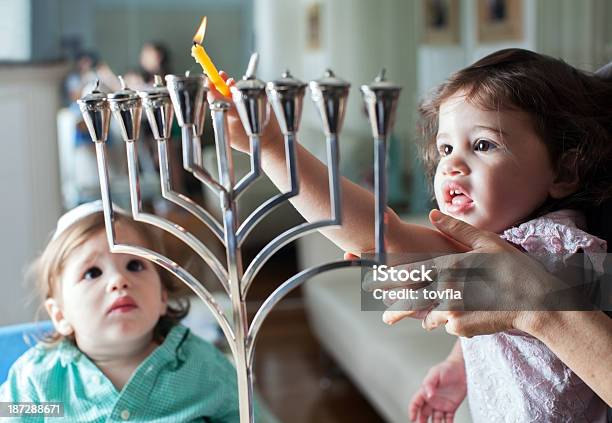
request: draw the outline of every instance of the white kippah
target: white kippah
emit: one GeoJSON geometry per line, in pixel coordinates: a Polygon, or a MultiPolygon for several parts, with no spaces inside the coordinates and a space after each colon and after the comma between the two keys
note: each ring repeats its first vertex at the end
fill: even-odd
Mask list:
{"type": "MultiPolygon", "coordinates": [[[[103,212],[103,205],[101,200],[94,201],[82,204],[68,211],[58,219],[57,225],[52,237],[52,241],[60,236],[64,231],[78,221],[94,213],[103,212]]],[[[113,211],[129,217],[129,214],[124,210],[114,204],[112,205],[113,211]]]]}

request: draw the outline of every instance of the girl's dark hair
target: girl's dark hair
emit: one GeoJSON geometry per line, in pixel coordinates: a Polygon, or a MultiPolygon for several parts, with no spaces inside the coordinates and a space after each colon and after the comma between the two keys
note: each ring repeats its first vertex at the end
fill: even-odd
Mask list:
{"type": "Polygon", "coordinates": [[[465,100],[486,110],[518,110],[526,113],[530,116],[534,130],[547,148],[551,162],[559,177],[578,182],[578,188],[576,192],[560,200],[549,200],[533,216],[564,208],[584,210],[588,218],[596,214],[604,203],[609,204],[612,197],[612,81],[599,76],[578,70],[561,60],[523,49],[504,49],[487,56],[472,65],[453,74],[433,92],[432,97],[422,102],[419,108],[420,120],[419,130],[423,140],[423,155],[426,172],[432,181],[438,161],[436,138],[438,130],[438,117],[440,104],[459,91],[465,93],[465,100]]]}
{"type": "MultiPolygon", "coordinates": [[[[88,239],[105,229],[104,216],[102,212],[97,212],[80,219],[69,227],[56,238],[51,240],[42,253],[32,265],[28,272],[30,277],[36,283],[37,289],[42,299],[41,303],[60,292],[59,285],[66,260],[70,254],[88,239]]],[[[156,267],[159,274],[162,286],[168,294],[168,304],[166,314],[161,316],[154,329],[153,337],[156,342],[161,343],[169,331],[183,319],[188,313],[190,304],[188,300],[182,293],[176,280],[166,271],[156,267]]],[[[121,214],[115,213],[115,223],[122,223],[134,229],[141,239],[143,246],[164,254],[163,245],[158,234],[152,231],[150,227],[121,214]]],[[[40,340],[50,346],[60,341],[65,337],[54,331],[43,336],[40,340]]],[[[121,241],[121,233],[117,233],[118,240],[121,241]]]]}

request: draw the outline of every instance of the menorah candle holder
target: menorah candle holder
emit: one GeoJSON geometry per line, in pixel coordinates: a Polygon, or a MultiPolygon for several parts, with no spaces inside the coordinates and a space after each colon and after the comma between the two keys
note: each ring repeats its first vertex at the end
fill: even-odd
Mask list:
{"type": "Polygon", "coordinates": [[[254,422],[252,373],[255,344],[260,328],[270,312],[289,292],[317,274],[338,268],[375,265],[386,261],[384,211],[386,207],[386,153],[389,134],[392,130],[400,88],[385,80],[384,71],[370,84],[361,87],[374,139],[375,199],[375,259],[344,260],[328,262],[301,271],[279,285],[263,303],[250,322],[247,317],[246,299],[249,288],[261,268],[281,247],[311,232],[342,226],[341,184],[339,170],[339,141],[350,85],[328,70],[323,77],[309,84],[312,99],[319,113],[326,140],[330,203],[330,218],[320,221],[302,223],[279,234],[262,249],[244,270],[241,248],[251,231],[263,218],[280,205],[300,193],[296,159],[296,148],[306,84],[295,78],[287,71],[277,80],[264,83],[254,76],[258,56],[253,54],[244,78],[231,87],[232,100],[250,142],[251,170],[241,179],[236,182],[227,125],[227,114],[233,104],[220,100],[210,104],[217,155],[217,179],[203,166],[201,140],[207,106],[205,77],[201,75],[166,75],[166,87],[158,76],[152,89],[140,92],[131,91],[122,81],[122,90],[106,95],[97,88],[78,102],[92,140],[95,144],[107,239],[111,252],[130,254],[144,258],[164,268],[188,286],[208,307],[225,335],[235,363],[239,394],[240,422],[254,422]],[[231,321],[212,295],[197,278],[180,265],[158,252],[145,248],[116,242],[105,144],[107,139],[111,111],[118,124],[126,147],[130,192],[131,212],[134,219],[156,227],[175,236],[204,260],[220,283],[232,304],[231,321]],[[204,242],[176,223],[142,210],[139,181],[137,148],[143,107],[158,148],[161,193],[164,198],[187,211],[209,228],[226,248],[226,266],[213,254],[204,242]],[[263,202],[241,223],[237,217],[237,199],[262,174],[260,140],[265,117],[266,100],[271,104],[283,135],[289,183],[289,189],[263,202]],[[219,197],[222,219],[221,223],[202,206],[172,187],[168,154],[168,145],[174,114],[181,128],[183,168],[219,197]]]}

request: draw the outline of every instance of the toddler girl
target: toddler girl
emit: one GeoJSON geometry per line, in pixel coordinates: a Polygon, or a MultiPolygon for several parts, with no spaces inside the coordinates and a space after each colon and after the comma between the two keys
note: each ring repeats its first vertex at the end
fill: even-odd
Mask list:
{"type": "MultiPolygon", "coordinates": [[[[149,261],[131,255],[110,253],[107,242],[101,203],[95,202],[77,207],[60,218],[55,233],[34,267],[38,284],[45,299],[44,304],[56,330],[18,359],[9,372],[7,380],[0,388],[0,401],[17,402],[59,402],[63,404],[64,417],[52,420],[71,422],[140,421],[155,422],[181,421],[239,422],[236,370],[215,347],[194,335],[179,322],[188,312],[188,302],[179,298],[169,301],[176,288],[168,276],[149,261]]],[[[118,241],[160,251],[159,244],[146,226],[119,212],[114,215],[118,241]]]]}
{"type": "MultiPolygon", "coordinates": [[[[420,109],[426,143],[425,164],[434,181],[436,199],[441,210],[479,228],[499,233],[501,237],[536,258],[551,272],[563,272],[567,258],[578,252],[584,253],[596,265],[607,248],[607,241],[585,232],[599,226],[592,216],[602,217],[599,207],[612,195],[612,84],[577,70],[561,61],[524,50],[510,49],[492,54],[451,76],[420,109]]],[[[548,422],[571,421],[606,421],[606,404],[540,341],[522,332],[514,330],[496,334],[460,339],[446,361],[432,368],[410,403],[410,419],[450,421],[466,393],[466,377],[470,408],[474,421],[527,421],[548,422]]]]}
{"type": "MultiPolygon", "coordinates": [[[[434,182],[435,197],[441,211],[482,229],[494,232],[543,262],[548,269],[559,271],[568,256],[583,251],[587,256],[606,251],[606,241],[585,232],[595,227],[584,219],[597,214],[597,207],[612,196],[612,84],[577,70],[561,61],[525,50],[507,49],[490,55],[451,76],[421,108],[427,169],[434,182]]],[[[462,340],[455,347],[448,360],[434,368],[411,403],[411,418],[452,421],[455,411],[466,395],[466,379],[473,419],[477,422],[515,422],[604,421],[606,405],[541,342],[521,332],[514,331],[462,340]]],[[[342,180],[343,224],[341,229],[323,231],[325,235],[345,251],[359,253],[373,251],[373,198],[370,193],[346,180],[342,180]]],[[[461,253],[465,248],[434,230],[402,222],[392,210],[387,210],[387,244],[388,253],[461,253]]],[[[329,212],[326,167],[303,148],[298,147],[300,195],[291,202],[308,221],[328,218],[329,212]]],[[[287,188],[282,140],[272,119],[264,134],[262,149],[264,171],[282,190],[287,188]]],[[[248,151],[248,143],[236,115],[229,119],[233,146],[242,151],[248,151]]],[[[211,100],[220,96],[211,86],[211,100]]]]}

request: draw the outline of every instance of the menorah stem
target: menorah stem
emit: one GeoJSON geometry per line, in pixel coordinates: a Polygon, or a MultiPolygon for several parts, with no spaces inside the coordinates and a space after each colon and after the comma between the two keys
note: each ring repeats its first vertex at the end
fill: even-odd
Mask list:
{"type": "Polygon", "coordinates": [[[256,208],[240,226],[237,233],[239,246],[243,244],[248,235],[257,224],[263,218],[277,207],[286,201],[298,195],[299,191],[299,183],[297,173],[296,146],[296,141],[295,134],[291,133],[284,137],[285,149],[285,158],[288,178],[288,182],[290,187],[289,191],[276,195],[256,208]]]}
{"type": "Polygon", "coordinates": [[[386,162],[386,147],[387,143],[385,137],[376,137],[374,141],[374,155],[375,197],[376,201],[375,208],[375,250],[377,257],[377,261],[381,263],[386,263],[385,236],[385,214],[387,198],[386,181],[386,173],[387,169],[386,162]]]}
{"type": "Polygon", "coordinates": [[[252,370],[247,361],[247,354],[246,343],[248,332],[248,319],[245,301],[241,291],[241,285],[243,273],[243,267],[241,249],[237,242],[238,216],[234,187],[235,179],[232,152],[227,130],[227,112],[230,106],[226,101],[217,101],[210,105],[216,144],[219,175],[219,182],[224,189],[220,196],[227,250],[227,269],[229,278],[230,298],[232,303],[234,326],[234,333],[236,337],[236,351],[234,358],[236,367],[239,396],[240,422],[249,423],[254,421],[252,370]]]}
{"type": "Polygon", "coordinates": [[[183,165],[184,169],[191,173],[209,188],[218,195],[224,188],[216,181],[212,177],[205,169],[194,162],[193,143],[194,126],[191,124],[185,124],[182,128],[182,139],[183,165]]]}
{"type": "Polygon", "coordinates": [[[341,199],[341,185],[339,167],[339,163],[340,157],[338,145],[338,136],[335,134],[330,134],[327,138],[328,172],[330,198],[331,220],[340,226],[342,219],[341,212],[342,208],[341,199]]]}
{"type": "Polygon", "coordinates": [[[226,199],[223,211],[224,217],[224,225],[226,237],[228,270],[230,291],[230,298],[232,303],[234,327],[234,332],[236,339],[236,351],[234,355],[239,395],[240,421],[246,423],[254,422],[252,367],[248,364],[247,353],[248,319],[245,301],[241,291],[241,284],[243,268],[241,250],[236,241],[236,221],[237,215],[235,201],[230,199],[226,199]]]}
{"type": "Polygon", "coordinates": [[[171,183],[171,177],[168,158],[168,140],[162,139],[158,141],[158,151],[160,172],[161,192],[163,197],[186,210],[205,224],[220,241],[224,242],[223,230],[218,221],[205,209],[188,197],[173,190],[171,183]]]}
{"type": "Polygon", "coordinates": [[[198,167],[202,167],[203,169],[203,156],[202,151],[201,140],[199,136],[195,134],[193,134],[192,139],[192,144],[193,160],[194,164],[198,167]]]}
{"type": "Polygon", "coordinates": [[[108,166],[106,160],[105,146],[103,142],[95,142],[96,155],[101,192],[101,196],[104,212],[105,230],[110,251],[113,250],[115,235],[114,231],[112,201],[110,189],[110,185],[108,175],[108,166]]]}
{"type": "Polygon", "coordinates": [[[229,103],[222,101],[217,101],[210,105],[212,116],[213,126],[215,137],[215,141],[217,152],[218,170],[219,174],[218,178],[219,182],[223,187],[227,193],[232,193],[230,196],[232,201],[235,182],[234,166],[230,142],[227,131],[226,114],[230,107],[229,103]]]}
{"type": "Polygon", "coordinates": [[[299,176],[296,151],[296,146],[297,142],[295,133],[291,132],[285,136],[286,161],[287,173],[289,177],[290,191],[292,193],[299,194],[299,176]]]}

